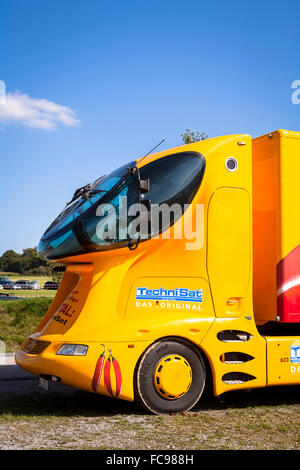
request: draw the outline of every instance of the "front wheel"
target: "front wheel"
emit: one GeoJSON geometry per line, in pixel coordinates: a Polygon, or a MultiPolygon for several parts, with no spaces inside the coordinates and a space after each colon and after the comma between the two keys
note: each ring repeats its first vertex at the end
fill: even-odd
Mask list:
{"type": "Polygon", "coordinates": [[[138,367],[136,378],[136,394],[139,402],[147,409],[156,414],[187,411],[195,405],[201,396],[205,385],[206,376],[204,363],[199,353],[193,346],[179,341],[170,340],[156,343],[147,350],[142,358],[138,367]]]}

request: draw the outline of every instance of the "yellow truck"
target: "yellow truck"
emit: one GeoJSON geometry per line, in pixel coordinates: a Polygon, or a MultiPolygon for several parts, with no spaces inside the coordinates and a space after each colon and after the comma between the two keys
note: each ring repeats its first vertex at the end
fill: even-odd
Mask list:
{"type": "Polygon", "coordinates": [[[22,367],[40,377],[41,382],[56,381],[88,391],[131,401],[137,400],[153,413],[181,412],[191,409],[200,398],[207,383],[211,380],[215,396],[231,390],[300,383],[300,218],[298,219],[300,203],[300,133],[279,130],[255,139],[246,134],[218,137],[154,153],[128,163],[111,173],[77,190],[71,201],[45,232],[39,244],[39,252],[49,260],[59,261],[64,271],[58,291],[44,318],[16,354],[16,361],[22,367]]]}

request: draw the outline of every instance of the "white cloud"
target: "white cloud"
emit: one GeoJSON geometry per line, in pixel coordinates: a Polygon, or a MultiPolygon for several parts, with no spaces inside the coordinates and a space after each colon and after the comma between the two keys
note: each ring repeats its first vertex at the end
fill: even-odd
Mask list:
{"type": "Polygon", "coordinates": [[[47,130],[54,130],[59,124],[71,127],[77,126],[79,124],[79,120],[74,111],[68,107],[60,105],[45,99],[40,99],[32,98],[28,95],[18,92],[14,93],[7,93],[5,103],[0,104],[0,123],[5,124],[9,124],[18,123],[24,126],[47,130]]]}

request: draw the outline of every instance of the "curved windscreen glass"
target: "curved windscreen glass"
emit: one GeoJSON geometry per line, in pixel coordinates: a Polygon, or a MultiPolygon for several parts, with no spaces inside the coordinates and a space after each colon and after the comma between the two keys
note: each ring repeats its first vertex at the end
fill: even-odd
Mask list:
{"type": "Polygon", "coordinates": [[[49,259],[55,259],[85,252],[98,251],[117,248],[150,238],[166,229],[181,217],[186,205],[192,201],[201,183],[204,174],[205,160],[201,154],[194,152],[182,152],[155,160],[139,169],[135,166],[135,162],[131,162],[108,175],[76,191],[72,200],[65,209],[55,220],[43,235],[38,248],[39,253],[49,259]],[[167,219],[161,215],[162,210],[172,208],[167,219]]]}
{"type": "Polygon", "coordinates": [[[134,167],[135,162],[131,162],[128,164],[123,166],[106,176],[100,178],[91,185],[87,195],[79,197],[76,201],[67,204],[67,206],[49,227],[43,236],[43,238],[47,238],[57,231],[70,224],[88,209],[96,204],[98,200],[102,198],[104,194],[110,190],[123,178],[128,175],[128,168],[134,167]]]}

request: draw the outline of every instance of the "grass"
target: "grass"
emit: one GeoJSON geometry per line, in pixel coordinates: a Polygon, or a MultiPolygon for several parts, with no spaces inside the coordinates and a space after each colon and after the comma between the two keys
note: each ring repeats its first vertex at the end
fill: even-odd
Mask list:
{"type": "Polygon", "coordinates": [[[0,448],[27,449],[126,449],[192,450],[241,449],[245,450],[300,449],[300,411],[299,396],[300,386],[257,390],[250,392],[230,392],[219,398],[209,397],[200,402],[191,413],[159,416],[150,415],[135,404],[83,392],[75,392],[66,396],[57,392],[47,394],[43,392],[32,395],[13,397],[0,394],[0,448]]]}
{"type": "Polygon", "coordinates": [[[35,290],[22,290],[24,289],[16,290],[10,290],[2,289],[4,290],[0,290],[0,297],[2,293],[3,294],[11,294],[9,295],[14,297],[31,298],[40,298],[45,297],[52,298],[55,296],[56,290],[49,290],[45,289],[35,290]]]}
{"type": "Polygon", "coordinates": [[[42,298],[33,299],[10,301],[4,301],[0,302],[0,340],[6,344],[6,352],[14,352],[20,347],[28,336],[35,328],[45,314],[49,307],[52,299],[42,298]]]}

